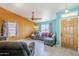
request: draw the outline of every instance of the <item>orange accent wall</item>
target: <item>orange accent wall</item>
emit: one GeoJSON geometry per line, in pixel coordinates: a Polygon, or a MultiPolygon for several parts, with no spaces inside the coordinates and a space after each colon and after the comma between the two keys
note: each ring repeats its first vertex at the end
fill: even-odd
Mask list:
{"type": "Polygon", "coordinates": [[[35,31],[35,28],[34,28],[36,24],[33,22],[24,17],[18,15],[5,9],[1,7],[0,8],[0,34],[1,32],[1,26],[3,22],[2,23],[3,20],[7,21],[16,22],[18,26],[18,33],[17,37],[20,38],[25,38],[30,37],[31,33],[35,31]]]}

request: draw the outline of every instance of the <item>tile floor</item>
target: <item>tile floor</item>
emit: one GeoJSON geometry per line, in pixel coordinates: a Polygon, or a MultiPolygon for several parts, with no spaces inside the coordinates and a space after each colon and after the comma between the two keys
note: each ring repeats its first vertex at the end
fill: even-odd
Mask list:
{"type": "Polygon", "coordinates": [[[66,48],[57,47],[53,46],[55,47],[52,47],[45,45],[45,51],[47,52],[48,56],[79,56],[79,52],[66,48]]]}
{"type": "Polygon", "coordinates": [[[35,42],[35,56],[79,56],[79,52],[77,51],[72,50],[67,48],[56,47],[56,46],[51,47],[46,45],[45,46],[43,41],[35,40],[30,40],[25,42],[32,42],[30,41],[35,42]]]}

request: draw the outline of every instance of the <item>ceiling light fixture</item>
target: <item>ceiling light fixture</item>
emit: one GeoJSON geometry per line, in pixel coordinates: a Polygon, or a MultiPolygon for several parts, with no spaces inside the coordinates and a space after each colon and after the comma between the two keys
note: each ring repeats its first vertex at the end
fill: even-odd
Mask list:
{"type": "Polygon", "coordinates": [[[68,13],[70,11],[67,9],[66,8],[65,13],[68,13]]]}
{"type": "Polygon", "coordinates": [[[64,18],[68,17],[77,16],[78,15],[76,11],[75,12],[67,13],[68,14],[64,14],[60,17],[64,18]]]}
{"type": "Polygon", "coordinates": [[[68,7],[68,5],[67,0],[66,0],[66,4],[65,13],[68,13],[69,12],[68,7]]]}

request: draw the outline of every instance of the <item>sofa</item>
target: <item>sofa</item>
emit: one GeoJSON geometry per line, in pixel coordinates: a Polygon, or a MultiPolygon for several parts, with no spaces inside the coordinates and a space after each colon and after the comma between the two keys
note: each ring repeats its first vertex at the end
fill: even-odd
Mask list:
{"type": "Polygon", "coordinates": [[[46,32],[42,33],[40,32],[38,33],[39,32],[35,33],[32,39],[37,40],[45,41],[44,42],[45,45],[54,46],[56,43],[56,37],[55,33],[50,33],[46,32]]]}
{"type": "MultiPolygon", "coordinates": [[[[34,52],[33,47],[35,46],[31,47],[28,47],[26,43],[22,42],[0,42],[0,56],[31,56],[32,55],[33,56],[34,55],[33,50],[34,52]]],[[[32,42],[29,46],[31,45],[32,46],[32,43],[34,45],[34,43],[32,42]]]]}
{"type": "Polygon", "coordinates": [[[55,33],[44,33],[42,36],[42,40],[43,40],[45,45],[54,46],[56,43],[56,37],[55,33]]]}

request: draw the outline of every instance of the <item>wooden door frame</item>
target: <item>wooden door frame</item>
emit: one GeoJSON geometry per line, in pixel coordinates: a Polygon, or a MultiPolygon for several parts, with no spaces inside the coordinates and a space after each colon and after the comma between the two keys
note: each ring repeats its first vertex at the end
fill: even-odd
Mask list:
{"type": "Polygon", "coordinates": [[[79,51],[79,15],[78,17],[78,53],[79,51]]]}
{"type": "MultiPolygon", "coordinates": [[[[67,18],[60,18],[59,23],[59,27],[60,25],[59,30],[59,45],[61,48],[61,20],[63,19],[67,19],[67,18]]],[[[68,17],[68,19],[70,18],[78,18],[78,36],[79,34],[79,16],[71,16],[73,17],[68,17]]],[[[79,51],[79,35],[78,37],[78,53],[79,51]]]]}

